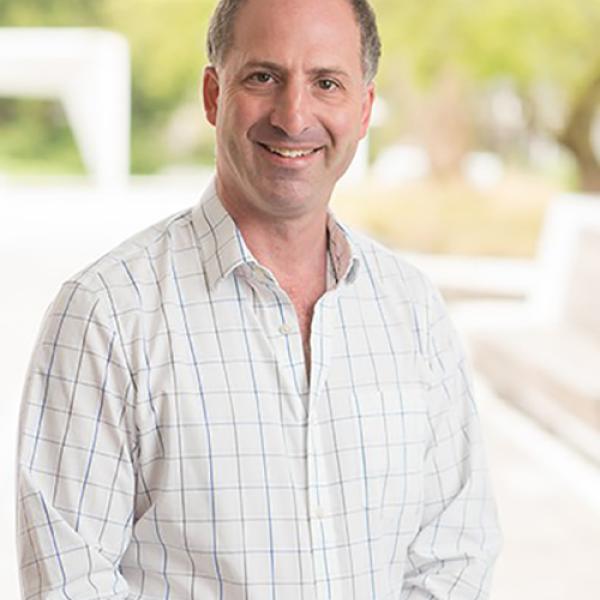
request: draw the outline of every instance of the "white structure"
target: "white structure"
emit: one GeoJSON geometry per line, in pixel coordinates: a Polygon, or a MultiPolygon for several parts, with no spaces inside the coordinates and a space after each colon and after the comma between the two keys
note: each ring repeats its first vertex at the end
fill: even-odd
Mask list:
{"type": "Polygon", "coordinates": [[[577,260],[578,243],[582,232],[586,229],[600,230],[600,198],[594,195],[574,194],[562,194],[547,210],[538,246],[538,261],[539,265],[538,278],[532,291],[531,300],[532,313],[542,320],[553,323],[558,322],[567,309],[569,290],[569,274],[574,270],[577,260]]]}
{"type": "Polygon", "coordinates": [[[120,34],[94,29],[52,28],[0,28],[0,96],[58,99],[62,102],[85,165],[96,182],[101,185],[118,185],[125,182],[129,174],[131,87],[129,47],[126,40],[120,34]]]}

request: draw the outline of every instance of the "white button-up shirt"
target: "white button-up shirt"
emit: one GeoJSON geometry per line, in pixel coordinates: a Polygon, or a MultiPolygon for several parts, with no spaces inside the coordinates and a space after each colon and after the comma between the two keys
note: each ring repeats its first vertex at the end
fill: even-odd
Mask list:
{"type": "Polygon", "coordinates": [[[312,323],[310,371],[305,368],[302,339],[292,303],[270,272],[256,262],[211,185],[197,207],[181,213],[136,236],[65,283],[47,313],[31,363],[23,401],[19,455],[19,543],[24,598],[87,600],[364,600],[446,598],[461,600],[487,598],[492,563],[500,543],[482,452],[479,426],[463,355],[439,297],[424,277],[392,252],[329,219],[330,287],[315,306],[312,323]]]}

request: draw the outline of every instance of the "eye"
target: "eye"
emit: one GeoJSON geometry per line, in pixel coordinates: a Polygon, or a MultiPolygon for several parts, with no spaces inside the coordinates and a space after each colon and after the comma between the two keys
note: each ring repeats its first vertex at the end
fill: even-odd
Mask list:
{"type": "Polygon", "coordinates": [[[256,72],[249,76],[248,80],[252,83],[263,84],[267,84],[273,81],[273,77],[270,73],[266,72],[256,72]]]}
{"type": "Polygon", "coordinates": [[[320,79],[317,84],[320,89],[324,91],[331,91],[339,87],[338,83],[331,79],[320,79]]]}

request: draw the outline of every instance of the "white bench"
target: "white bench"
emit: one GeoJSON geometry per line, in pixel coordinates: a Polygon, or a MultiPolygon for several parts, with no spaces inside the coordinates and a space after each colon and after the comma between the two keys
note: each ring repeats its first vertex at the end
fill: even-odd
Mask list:
{"type": "Polygon", "coordinates": [[[458,312],[459,319],[469,332],[474,363],[500,395],[533,416],[540,423],[562,437],[600,465],[600,198],[591,197],[565,196],[554,202],[547,213],[539,246],[537,274],[527,301],[519,305],[495,304],[463,305],[458,312]]]}

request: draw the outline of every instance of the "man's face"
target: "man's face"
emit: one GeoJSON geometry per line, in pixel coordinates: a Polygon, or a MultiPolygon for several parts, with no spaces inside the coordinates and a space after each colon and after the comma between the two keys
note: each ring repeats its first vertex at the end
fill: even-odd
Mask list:
{"type": "Polygon", "coordinates": [[[360,31],[351,6],[346,0],[246,0],[236,15],[232,45],[223,64],[216,70],[207,68],[204,79],[204,99],[207,118],[216,127],[218,188],[226,205],[244,213],[266,219],[280,220],[324,212],[334,186],[351,162],[359,140],[366,134],[373,100],[373,86],[365,84],[361,64],[361,44],[360,31]]]}

